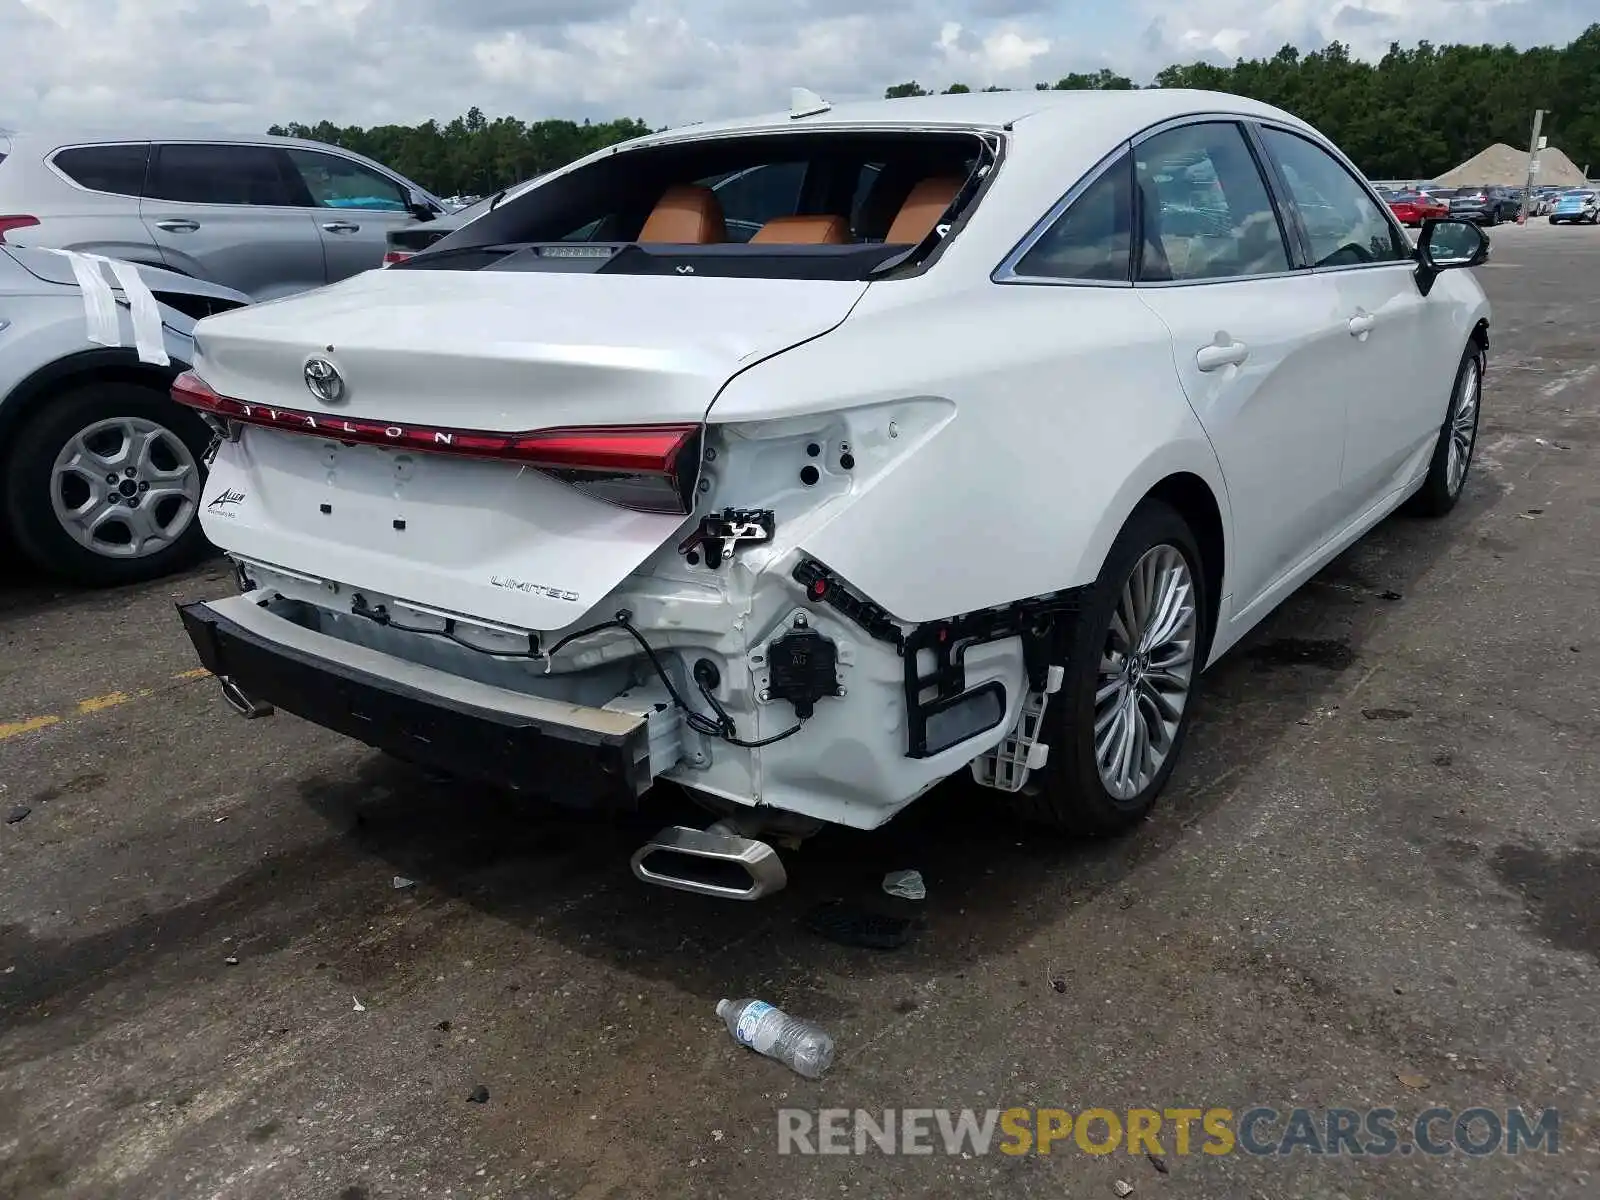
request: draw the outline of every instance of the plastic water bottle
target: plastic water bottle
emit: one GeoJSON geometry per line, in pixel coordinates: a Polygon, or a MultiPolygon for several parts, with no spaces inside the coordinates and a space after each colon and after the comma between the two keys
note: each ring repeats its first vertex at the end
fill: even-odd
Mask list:
{"type": "Polygon", "coordinates": [[[722,999],[717,1003],[716,1012],[724,1021],[736,1041],[749,1048],[784,1063],[806,1078],[817,1079],[832,1065],[835,1044],[829,1034],[814,1024],[788,1015],[772,1005],[756,999],[750,998],[737,1001],[722,999]]]}

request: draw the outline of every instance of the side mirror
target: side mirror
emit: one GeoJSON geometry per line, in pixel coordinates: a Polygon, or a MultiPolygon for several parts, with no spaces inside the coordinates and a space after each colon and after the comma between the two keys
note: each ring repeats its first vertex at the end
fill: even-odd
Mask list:
{"type": "Polygon", "coordinates": [[[1427,296],[1439,274],[1446,270],[1480,266],[1488,260],[1491,241],[1479,226],[1469,221],[1445,218],[1428,218],[1423,223],[1415,253],[1418,264],[1415,275],[1420,294],[1427,296]]]}
{"type": "Polygon", "coordinates": [[[407,210],[417,219],[423,221],[432,221],[438,214],[437,209],[420,191],[413,189],[408,192],[407,201],[407,210]]]}

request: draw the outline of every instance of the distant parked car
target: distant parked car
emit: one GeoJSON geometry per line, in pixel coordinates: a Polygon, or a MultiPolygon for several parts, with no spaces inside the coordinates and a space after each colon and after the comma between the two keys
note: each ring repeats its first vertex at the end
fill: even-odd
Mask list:
{"type": "Polygon", "coordinates": [[[1497,225],[1504,220],[1514,220],[1520,209],[1521,199],[1520,192],[1502,186],[1486,185],[1455,189],[1449,197],[1450,216],[1458,219],[1471,220],[1484,225],[1497,225]]]}
{"type": "Polygon", "coordinates": [[[157,578],[192,561],[208,549],[197,515],[205,478],[205,453],[212,437],[200,418],[171,401],[170,384],[193,360],[191,332],[197,319],[248,304],[242,293],[154,268],[135,268],[157,303],[160,325],[141,356],[132,333],[136,310],[101,265],[105,314],[129,345],[110,345],[90,340],[89,312],[71,261],[41,249],[0,248],[0,520],[19,549],[41,568],[80,583],[100,586],[157,578]]]}
{"type": "Polygon", "coordinates": [[[490,196],[442,214],[418,217],[387,230],[383,264],[388,265],[403,261],[504,202],[524,192],[542,177],[537,177],[521,182],[490,196]]]}
{"type": "Polygon", "coordinates": [[[1587,189],[1575,189],[1563,193],[1558,197],[1548,219],[1551,224],[1578,223],[1600,224],[1600,193],[1587,189]]]}
{"type": "Polygon", "coordinates": [[[444,213],[444,203],[403,177],[362,156],[320,143],[272,137],[98,139],[40,133],[0,134],[0,243],[87,251],[170,270],[238,290],[259,301],[311,289],[381,265],[387,231],[420,215],[444,213]]]}
{"type": "Polygon", "coordinates": [[[1406,226],[1420,226],[1426,219],[1441,219],[1451,216],[1449,201],[1431,197],[1420,191],[1387,192],[1384,197],[1394,215],[1406,226]]]}

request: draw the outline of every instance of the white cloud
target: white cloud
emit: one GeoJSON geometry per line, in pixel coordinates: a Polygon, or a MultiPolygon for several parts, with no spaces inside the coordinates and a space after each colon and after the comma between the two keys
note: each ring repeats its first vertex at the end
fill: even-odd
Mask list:
{"type": "Polygon", "coordinates": [[[640,117],[658,126],[784,106],[794,84],[840,100],[880,95],[888,84],[915,78],[929,88],[959,83],[1024,87],[1072,71],[1109,67],[1143,81],[1172,61],[1270,54],[1288,40],[1307,50],[1338,37],[1363,56],[1379,56],[1391,41],[1566,41],[1595,19],[1594,0],[1129,0],[885,0],[869,6],[855,0],[0,0],[0,125],[108,125],[198,123],[252,130],[286,119],[366,124],[454,117],[476,104],[491,116],[640,117]]]}

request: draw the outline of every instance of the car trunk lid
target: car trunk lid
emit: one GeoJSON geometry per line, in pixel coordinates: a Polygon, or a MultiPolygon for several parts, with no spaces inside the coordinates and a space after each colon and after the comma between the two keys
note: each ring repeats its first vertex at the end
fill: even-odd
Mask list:
{"type": "MultiPolygon", "coordinates": [[[[231,407],[239,438],[220,447],[201,507],[205,531],[223,550],[353,589],[365,587],[434,612],[474,617],[519,629],[554,630],[576,622],[686,523],[682,511],[641,511],[611,499],[651,472],[649,447],[630,457],[613,453],[617,427],[628,427],[658,448],[671,439],[652,431],[698,427],[723,384],[744,367],[828,331],[842,321],[867,284],[851,281],[476,272],[376,271],[321,291],[207,319],[198,326],[197,372],[231,407]],[[513,452],[521,444],[543,444],[553,430],[571,431],[559,462],[513,452]],[[327,368],[338,374],[338,389],[327,386],[327,368]]],[[[682,444],[689,486],[698,466],[698,440],[682,444]]]]}

